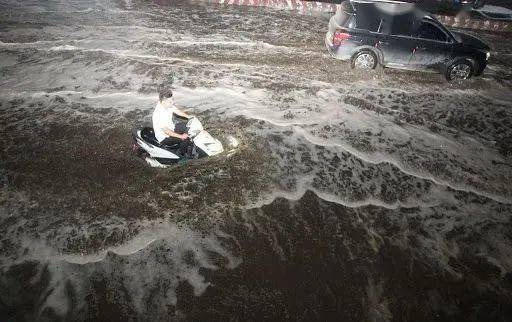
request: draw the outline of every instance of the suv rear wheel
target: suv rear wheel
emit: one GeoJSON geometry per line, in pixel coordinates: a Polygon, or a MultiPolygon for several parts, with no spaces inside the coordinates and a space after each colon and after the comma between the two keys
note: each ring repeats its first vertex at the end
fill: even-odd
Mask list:
{"type": "Polygon", "coordinates": [[[375,69],[377,66],[378,62],[377,57],[372,51],[366,50],[362,50],[353,56],[351,64],[352,68],[368,70],[375,69]]]}
{"type": "Polygon", "coordinates": [[[485,4],[486,0],[474,0],[473,3],[473,9],[478,9],[482,8],[485,4]]]}
{"type": "Polygon", "coordinates": [[[448,81],[457,80],[462,80],[471,78],[475,70],[474,65],[470,60],[464,58],[458,59],[451,63],[446,70],[446,78],[448,81]]]}

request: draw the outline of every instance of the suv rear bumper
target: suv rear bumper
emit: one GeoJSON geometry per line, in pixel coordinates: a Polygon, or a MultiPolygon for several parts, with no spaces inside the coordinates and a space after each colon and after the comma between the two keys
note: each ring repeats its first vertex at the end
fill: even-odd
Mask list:
{"type": "Polygon", "coordinates": [[[344,53],[344,51],[341,46],[334,46],[331,40],[332,38],[331,32],[327,32],[325,38],[325,44],[329,53],[332,57],[337,59],[347,61],[345,60],[350,60],[350,56],[348,53],[344,53]]]}

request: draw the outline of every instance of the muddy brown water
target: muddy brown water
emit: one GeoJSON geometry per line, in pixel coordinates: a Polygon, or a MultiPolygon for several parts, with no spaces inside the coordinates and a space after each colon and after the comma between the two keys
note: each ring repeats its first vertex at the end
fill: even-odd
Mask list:
{"type": "Polygon", "coordinates": [[[511,41],[503,34],[470,31],[490,44],[494,51],[484,76],[462,83],[446,83],[440,75],[382,69],[365,75],[329,57],[322,43],[329,15],[302,16],[289,11],[196,4],[135,1],[30,1],[22,3],[0,0],[0,311],[0,321],[505,321],[511,320],[512,273],[511,250],[512,231],[511,88],[511,41]],[[163,83],[174,88],[177,104],[198,116],[211,134],[225,142],[228,134],[239,138],[240,146],[231,153],[164,169],[152,168],[130,152],[131,129],[150,120],[158,86],[163,83]]]}

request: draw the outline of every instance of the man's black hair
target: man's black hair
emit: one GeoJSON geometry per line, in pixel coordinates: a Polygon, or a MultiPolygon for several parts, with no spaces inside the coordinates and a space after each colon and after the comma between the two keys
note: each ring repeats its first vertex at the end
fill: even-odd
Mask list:
{"type": "Polygon", "coordinates": [[[171,89],[170,88],[162,87],[160,88],[159,89],[159,100],[161,101],[167,98],[169,98],[173,96],[173,93],[171,89]]]}

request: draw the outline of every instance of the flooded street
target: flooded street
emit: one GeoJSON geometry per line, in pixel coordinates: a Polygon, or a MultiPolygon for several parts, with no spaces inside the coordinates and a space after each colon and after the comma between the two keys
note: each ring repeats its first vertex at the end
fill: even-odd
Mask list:
{"type": "Polygon", "coordinates": [[[183,2],[98,0],[48,1],[0,0],[0,290],[0,321],[482,321],[512,321],[512,42],[509,34],[467,31],[490,44],[493,52],[484,75],[467,81],[447,83],[442,75],[382,69],[365,75],[330,57],[323,43],[330,14],[303,15],[284,10],[183,2]],[[133,128],[150,121],[161,83],[173,88],[176,104],[201,119],[207,130],[222,141],[230,134],[241,142],[236,151],[167,168],[152,168],[130,151],[133,128]]]}

